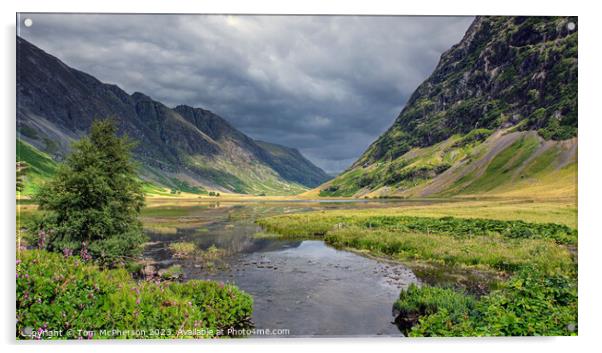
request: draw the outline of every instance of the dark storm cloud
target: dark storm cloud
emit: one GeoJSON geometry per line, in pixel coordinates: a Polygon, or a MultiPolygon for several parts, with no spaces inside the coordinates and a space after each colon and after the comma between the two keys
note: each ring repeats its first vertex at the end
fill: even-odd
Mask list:
{"type": "Polygon", "coordinates": [[[350,17],[310,16],[86,15],[38,14],[26,16],[34,20],[31,28],[20,26],[20,35],[74,67],[89,73],[105,82],[117,84],[130,93],[140,91],[170,106],[185,104],[212,110],[252,137],[299,148],[307,157],[328,172],[337,172],[347,167],[384,131],[389,127],[413,91],[433,70],[442,52],[460,40],[472,20],[468,17],[350,17]]]}

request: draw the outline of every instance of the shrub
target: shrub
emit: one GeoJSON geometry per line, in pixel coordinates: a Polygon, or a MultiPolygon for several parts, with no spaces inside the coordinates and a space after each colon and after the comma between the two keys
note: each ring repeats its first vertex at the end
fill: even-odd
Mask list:
{"type": "Polygon", "coordinates": [[[249,328],[252,311],[252,298],[232,285],[225,285],[217,282],[193,280],[185,283],[165,282],[158,283],[142,281],[136,283],[124,269],[103,270],[93,265],[84,263],[78,256],[66,257],[61,255],[38,250],[30,250],[22,252],[17,265],[16,294],[17,334],[19,338],[32,338],[26,334],[31,330],[40,333],[62,330],[62,335],[58,337],[44,336],[40,338],[162,338],[215,337],[228,334],[228,329],[240,329],[249,328]]]}
{"type": "Polygon", "coordinates": [[[37,220],[32,230],[35,236],[40,230],[48,236],[47,246],[50,251],[62,252],[66,249],[82,252],[82,247],[87,248],[91,256],[101,263],[112,265],[124,262],[137,255],[144,240],[141,223],[138,219],[144,200],[142,185],[137,177],[135,165],[131,157],[132,143],[126,138],[116,137],[116,128],[112,120],[94,121],[89,135],[74,143],[72,152],[60,167],[52,180],[41,188],[34,198],[43,214],[37,220]]]}
{"type": "MultiPolygon", "coordinates": [[[[575,335],[577,331],[577,282],[575,273],[567,273],[545,274],[535,267],[525,267],[508,281],[501,284],[501,288],[479,299],[447,289],[429,287],[409,288],[401,293],[400,298],[395,304],[401,315],[405,313],[418,313],[422,316],[409,332],[410,336],[501,336],[552,335],[575,335]]],[[[396,320],[403,323],[403,317],[396,320]]]]}
{"type": "Polygon", "coordinates": [[[458,322],[467,318],[469,312],[474,308],[476,300],[472,297],[455,291],[452,289],[427,286],[419,287],[412,283],[407,289],[402,291],[399,298],[394,304],[393,309],[396,316],[395,322],[407,335],[410,328],[418,323],[419,318],[437,313],[444,310],[449,319],[458,322]]]}

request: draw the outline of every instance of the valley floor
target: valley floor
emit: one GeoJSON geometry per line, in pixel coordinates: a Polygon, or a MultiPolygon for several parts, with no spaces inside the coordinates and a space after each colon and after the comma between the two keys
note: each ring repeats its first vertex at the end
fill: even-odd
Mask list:
{"type": "Polygon", "coordinates": [[[575,199],[547,199],[541,200],[500,198],[487,200],[450,199],[413,204],[377,207],[352,210],[337,210],[281,215],[259,219],[258,223],[276,237],[309,239],[318,238],[335,247],[402,262],[411,268],[425,285],[404,290],[395,306],[398,313],[397,322],[409,335],[424,336],[492,335],[571,335],[577,332],[577,207],[575,199]],[[500,308],[500,301],[507,303],[500,308]]]}
{"type": "MultiPolygon", "coordinates": [[[[186,227],[198,229],[224,215],[220,207],[263,203],[280,211],[252,215],[265,231],[257,236],[306,240],[319,239],[332,246],[374,257],[402,263],[411,268],[422,284],[403,290],[394,306],[397,314],[397,324],[407,335],[422,336],[495,335],[569,335],[577,333],[577,204],[575,198],[496,198],[480,199],[460,198],[438,199],[361,199],[337,198],[337,205],[321,207],[316,211],[305,212],[305,205],[317,203],[310,197],[264,197],[226,194],[219,197],[203,197],[183,195],[178,197],[149,197],[142,218],[145,228],[168,235],[186,227]],[[188,217],[196,207],[203,208],[202,217],[188,217]],[[353,206],[341,206],[353,201],[353,206]]],[[[18,231],[36,212],[36,205],[27,200],[18,200],[17,205],[18,231]]],[[[238,214],[227,212],[227,221],[234,221],[238,214]]],[[[324,206],[330,200],[319,198],[324,206]]]]}

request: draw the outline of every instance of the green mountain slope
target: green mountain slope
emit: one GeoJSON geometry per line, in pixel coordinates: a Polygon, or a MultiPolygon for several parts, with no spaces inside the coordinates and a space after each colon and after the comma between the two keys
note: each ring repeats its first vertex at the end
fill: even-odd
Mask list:
{"type": "Polygon", "coordinates": [[[314,165],[308,160],[296,149],[272,143],[256,140],[255,142],[262,148],[269,153],[273,168],[279,172],[279,174],[290,180],[294,180],[303,185],[311,185],[316,186],[331,178],[331,177],[322,170],[314,165]]]}
{"type": "Polygon", "coordinates": [[[115,85],[106,84],[87,74],[72,68],[22,38],[17,38],[17,138],[59,159],[68,153],[70,143],[86,133],[94,119],[115,118],[121,134],[126,134],[138,143],[133,154],[141,166],[141,175],[144,179],[173,189],[202,191],[208,189],[228,192],[275,195],[296,194],[318,185],[329,178],[325,173],[298,154],[294,163],[305,168],[291,169],[288,160],[282,162],[252,139],[230,125],[225,119],[207,110],[185,106],[179,106],[173,109],[139,92],[130,95],[115,85]],[[311,177],[299,175],[309,171],[311,177]]]}
{"type": "Polygon", "coordinates": [[[527,188],[535,193],[554,189],[557,195],[576,195],[577,73],[577,29],[569,30],[567,24],[578,19],[563,17],[477,17],[461,41],[443,54],[433,74],[417,88],[389,130],[379,137],[348,170],[319,188],[320,196],[437,196],[499,194],[527,188]]]}
{"type": "Polygon", "coordinates": [[[50,179],[54,174],[58,164],[47,154],[40,151],[31,145],[17,139],[16,151],[17,161],[22,161],[27,163],[27,167],[25,177],[24,189],[20,193],[23,195],[32,195],[40,184],[50,179]]]}

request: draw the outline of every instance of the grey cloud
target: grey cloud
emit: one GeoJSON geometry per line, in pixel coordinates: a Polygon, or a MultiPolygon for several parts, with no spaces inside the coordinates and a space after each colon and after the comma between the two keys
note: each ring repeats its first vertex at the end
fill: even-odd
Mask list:
{"type": "Polygon", "coordinates": [[[74,67],[87,72],[105,82],[117,84],[130,93],[140,91],[170,106],[185,104],[212,110],[252,137],[297,148],[315,163],[330,173],[336,173],[346,168],[384,131],[389,127],[413,91],[433,70],[442,52],[459,41],[471,22],[471,17],[262,16],[35,14],[28,14],[35,24],[31,28],[19,27],[20,35],[74,67]]]}

